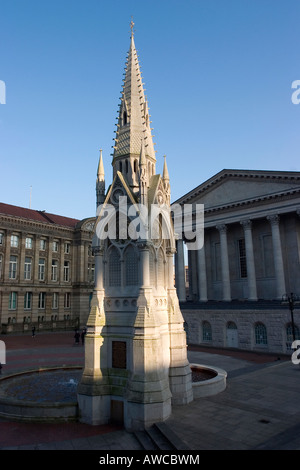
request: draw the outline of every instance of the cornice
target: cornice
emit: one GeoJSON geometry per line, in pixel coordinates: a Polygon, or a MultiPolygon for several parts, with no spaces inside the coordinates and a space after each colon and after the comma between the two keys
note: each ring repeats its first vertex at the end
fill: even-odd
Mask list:
{"type": "Polygon", "coordinates": [[[9,215],[0,214],[0,219],[1,227],[5,228],[9,230],[14,229],[24,230],[25,228],[32,229],[39,233],[48,234],[53,234],[53,232],[58,233],[70,233],[74,234],[75,230],[73,228],[50,224],[45,223],[37,222],[33,220],[25,219],[14,216],[7,216],[9,215]]]}
{"type": "Polygon", "coordinates": [[[275,171],[247,170],[223,170],[214,176],[191,191],[173,203],[183,204],[190,202],[196,198],[201,194],[215,186],[225,179],[229,178],[233,178],[242,180],[246,179],[253,180],[262,180],[285,181],[292,180],[300,183],[300,172],[279,172],[275,171]]]}

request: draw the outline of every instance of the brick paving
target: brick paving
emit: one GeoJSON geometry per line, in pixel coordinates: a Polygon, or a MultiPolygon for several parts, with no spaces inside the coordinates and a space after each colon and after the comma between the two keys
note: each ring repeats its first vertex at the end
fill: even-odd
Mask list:
{"type": "MultiPolygon", "coordinates": [[[[299,396],[300,367],[292,363],[289,356],[190,346],[188,353],[190,362],[220,367],[227,371],[227,389],[217,395],[196,400],[184,407],[173,407],[172,416],[165,422],[191,450],[286,449],[300,449],[300,413],[299,396]]],[[[76,422],[70,423],[32,423],[7,421],[0,419],[0,449],[21,450],[39,449],[44,450],[96,450],[100,451],[127,450],[140,450],[141,446],[134,435],[117,426],[91,426],[76,422]]],[[[30,333],[24,335],[0,336],[7,348],[7,364],[3,365],[2,376],[18,371],[54,366],[69,365],[84,365],[84,348],[80,345],[74,345],[74,332],[57,333],[38,333],[34,339],[30,333]]]]}

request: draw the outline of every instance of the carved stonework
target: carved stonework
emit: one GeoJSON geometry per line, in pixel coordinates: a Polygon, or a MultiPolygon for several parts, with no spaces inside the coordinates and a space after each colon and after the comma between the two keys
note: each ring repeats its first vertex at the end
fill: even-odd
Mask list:
{"type": "Polygon", "coordinates": [[[243,226],[244,230],[251,230],[252,226],[252,221],[250,219],[244,220],[239,223],[243,226]]]}
{"type": "Polygon", "coordinates": [[[269,221],[271,225],[278,225],[279,223],[280,218],[278,214],[274,214],[274,215],[267,216],[267,220],[269,221]]]}
{"type": "Polygon", "coordinates": [[[223,224],[219,225],[216,226],[216,227],[220,233],[226,233],[228,228],[227,229],[227,225],[223,224]]]}

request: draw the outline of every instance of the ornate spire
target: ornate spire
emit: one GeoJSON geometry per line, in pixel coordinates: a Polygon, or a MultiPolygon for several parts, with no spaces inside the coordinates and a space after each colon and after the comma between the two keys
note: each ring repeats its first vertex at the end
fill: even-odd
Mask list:
{"type": "Polygon", "coordinates": [[[153,141],[151,132],[149,110],[147,101],[145,96],[138,58],[135,46],[133,30],[133,20],[130,25],[131,31],[131,35],[130,46],[126,63],[124,83],[122,93],[114,148],[113,159],[114,177],[117,171],[121,171],[131,187],[134,191],[138,191],[138,175],[136,171],[139,161],[141,138],[144,142],[146,163],[151,162],[152,174],[154,174],[156,161],[153,141]]]}
{"type": "Polygon", "coordinates": [[[102,149],[100,149],[100,155],[98,167],[97,176],[97,181],[104,181],[104,168],[102,154],[102,149]]]}
{"type": "Polygon", "coordinates": [[[96,207],[98,208],[99,205],[103,204],[103,203],[105,199],[105,181],[104,168],[102,154],[102,149],[100,149],[100,156],[99,160],[97,173],[96,188],[96,207]]]}
{"type": "Polygon", "coordinates": [[[165,181],[169,181],[169,176],[166,160],[166,155],[164,155],[164,160],[163,175],[163,180],[165,181]]]}

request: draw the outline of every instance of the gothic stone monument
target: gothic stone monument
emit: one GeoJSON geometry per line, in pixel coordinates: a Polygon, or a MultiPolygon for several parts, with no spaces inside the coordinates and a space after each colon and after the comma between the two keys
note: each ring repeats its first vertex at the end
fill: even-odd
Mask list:
{"type": "Polygon", "coordinates": [[[175,251],[175,235],[170,213],[170,186],[168,170],[165,159],[162,176],[155,173],[156,160],[150,125],[148,106],[144,91],[134,40],[132,23],[130,47],[127,59],[113,155],[113,181],[106,194],[102,153],[100,157],[96,187],[97,197],[97,219],[93,244],[95,259],[95,285],[87,327],[85,346],[85,365],[81,381],[78,387],[78,400],[81,422],[97,425],[112,422],[122,422],[127,430],[138,430],[167,419],[171,413],[172,405],[184,405],[193,400],[191,371],[187,356],[186,336],[176,290],[174,286],[173,258],[175,251]]]}

